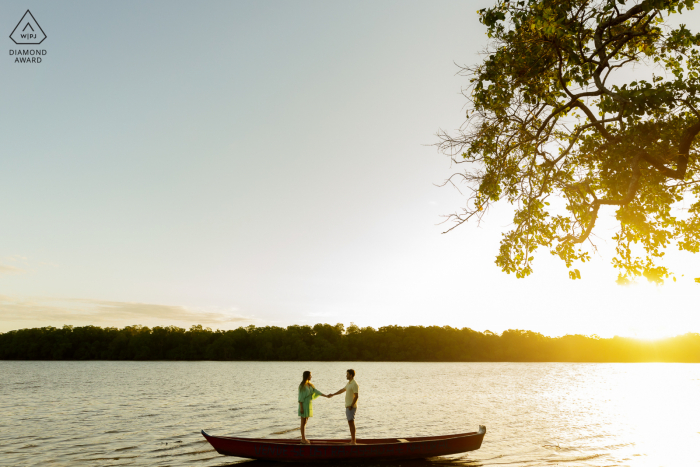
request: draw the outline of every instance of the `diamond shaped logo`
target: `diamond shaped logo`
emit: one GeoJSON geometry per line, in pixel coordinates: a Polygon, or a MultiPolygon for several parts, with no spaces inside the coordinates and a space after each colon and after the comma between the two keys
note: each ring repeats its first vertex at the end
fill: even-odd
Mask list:
{"type": "Polygon", "coordinates": [[[29,10],[27,10],[9,37],[17,44],[41,44],[47,36],[41,28],[38,23],[29,10]]]}

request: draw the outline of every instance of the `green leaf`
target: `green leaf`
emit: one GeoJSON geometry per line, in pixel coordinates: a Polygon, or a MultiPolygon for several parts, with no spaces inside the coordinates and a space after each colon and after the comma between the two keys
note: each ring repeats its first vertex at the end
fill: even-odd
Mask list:
{"type": "MultiPolygon", "coordinates": [[[[505,272],[521,278],[532,273],[533,252],[540,247],[561,259],[573,281],[582,277],[575,264],[589,260],[599,238],[608,234],[596,224],[602,216],[613,216],[617,225],[613,238],[617,246],[611,263],[620,273],[618,283],[642,276],[659,285],[672,274],[660,263],[667,248],[675,246],[691,253],[700,252],[700,204],[679,216],[675,211],[680,204],[694,205],[700,196],[700,187],[689,182],[700,173],[700,137],[691,134],[697,121],[694,109],[700,108],[700,35],[673,17],[680,4],[676,1],[644,0],[626,5],[625,1],[593,3],[565,0],[495,1],[492,7],[478,12],[490,38],[489,53],[480,63],[466,69],[469,91],[468,123],[453,135],[441,135],[440,146],[452,160],[455,148],[463,148],[460,174],[481,196],[453,218],[460,224],[470,218],[481,219],[486,207],[504,198],[513,208],[513,228],[505,228],[495,263],[505,272]],[[599,52],[608,58],[599,66],[590,62],[593,34],[599,29],[607,39],[599,52]],[[661,69],[645,80],[637,70],[648,62],[661,69]],[[601,90],[593,75],[609,76],[607,89],[601,90]],[[644,7],[626,22],[621,17],[637,5],[644,7]],[[654,21],[642,29],[639,20],[653,16],[654,21]],[[669,176],[669,173],[686,167],[684,174],[669,176]],[[688,154],[687,165],[682,164],[681,150],[688,154]],[[638,154],[644,154],[644,161],[635,162],[638,154]],[[688,140],[684,150],[678,142],[688,140]],[[584,92],[578,100],[569,97],[584,92]]],[[[681,2],[688,9],[697,2],[690,0],[681,2]]]]}

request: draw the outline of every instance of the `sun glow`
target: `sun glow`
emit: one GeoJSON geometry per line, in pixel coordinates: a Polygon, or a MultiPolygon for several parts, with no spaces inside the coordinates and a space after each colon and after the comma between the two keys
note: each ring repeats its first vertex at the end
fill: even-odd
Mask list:
{"type": "Polygon", "coordinates": [[[612,387],[611,400],[615,401],[618,422],[635,442],[623,449],[628,451],[625,461],[635,466],[688,465],[698,460],[697,417],[687,412],[693,408],[684,405],[689,401],[696,400],[693,385],[688,384],[685,374],[677,371],[674,364],[645,363],[632,365],[624,368],[612,387]],[[665,397],[664,386],[673,385],[676,397],[671,398],[665,397]],[[657,381],[653,382],[647,377],[651,374],[656,375],[657,381]]]}

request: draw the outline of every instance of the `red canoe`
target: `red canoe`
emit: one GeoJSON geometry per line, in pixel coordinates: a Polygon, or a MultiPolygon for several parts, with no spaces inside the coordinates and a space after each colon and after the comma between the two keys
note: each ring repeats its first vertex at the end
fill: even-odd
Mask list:
{"type": "Polygon", "coordinates": [[[258,439],[210,436],[202,430],[202,434],[218,453],[243,458],[277,461],[299,461],[353,459],[401,459],[422,458],[462,453],[479,449],[487,429],[481,425],[478,432],[429,437],[374,439],[358,439],[358,445],[350,445],[348,440],[311,440],[311,444],[301,444],[298,439],[258,439]]]}

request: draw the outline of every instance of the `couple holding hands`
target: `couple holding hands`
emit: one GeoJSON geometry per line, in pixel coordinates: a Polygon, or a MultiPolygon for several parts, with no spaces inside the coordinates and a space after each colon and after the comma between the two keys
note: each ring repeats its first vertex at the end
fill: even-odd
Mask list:
{"type": "Polygon", "coordinates": [[[301,418],[301,435],[303,444],[310,444],[305,435],[305,427],[309,417],[313,416],[312,400],[320,396],[330,398],[341,393],[346,392],[345,400],[346,414],[351,435],[351,440],[350,444],[356,444],[355,429],[355,425],[354,421],[357,408],[358,393],[359,389],[357,382],[354,380],[355,372],[352,368],[346,371],[346,377],[348,381],[347,385],[342,389],[332,394],[326,395],[317,390],[310,381],[311,379],[311,372],[306,370],[303,374],[303,379],[299,386],[298,399],[299,405],[298,414],[301,418]]]}

